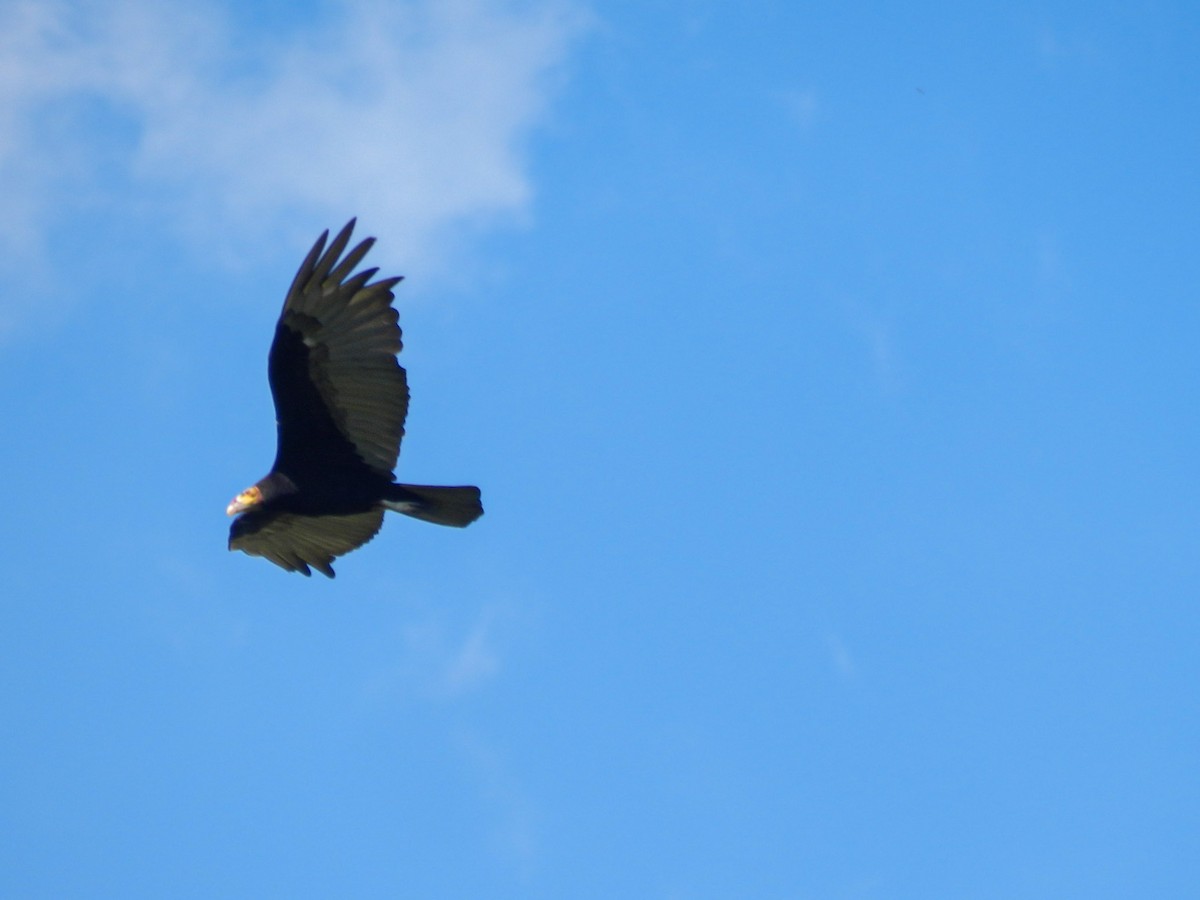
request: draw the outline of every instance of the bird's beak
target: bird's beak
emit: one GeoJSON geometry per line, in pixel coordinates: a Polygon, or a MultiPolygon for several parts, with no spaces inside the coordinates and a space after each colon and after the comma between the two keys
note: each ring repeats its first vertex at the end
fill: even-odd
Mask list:
{"type": "Polygon", "coordinates": [[[228,516],[234,516],[262,502],[262,496],[261,491],[256,485],[242,492],[233,499],[228,506],[226,511],[228,516]]]}

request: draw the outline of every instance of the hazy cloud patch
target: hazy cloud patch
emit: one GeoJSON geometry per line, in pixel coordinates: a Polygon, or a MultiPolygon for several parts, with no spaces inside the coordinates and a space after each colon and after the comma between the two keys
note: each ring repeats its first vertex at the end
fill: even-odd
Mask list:
{"type": "Polygon", "coordinates": [[[410,270],[446,267],[456,237],[482,226],[519,223],[527,214],[533,191],[527,167],[527,143],[555,95],[571,43],[587,26],[586,14],[571,0],[515,3],[502,0],[410,0],[393,3],[347,0],[329,7],[320,22],[301,22],[287,32],[248,33],[214,3],[166,7],[143,0],[80,3],[28,0],[0,6],[0,190],[7,200],[0,215],[0,265],[21,269],[37,258],[50,226],[74,214],[81,204],[122,216],[133,212],[185,234],[202,252],[232,255],[232,246],[277,239],[279,230],[310,241],[313,219],[336,226],[355,213],[402,252],[410,270]]]}
{"type": "Polygon", "coordinates": [[[837,673],[844,679],[853,678],[857,672],[857,666],[847,646],[837,634],[827,633],[824,637],[827,650],[832,664],[837,673]]]}
{"type": "Polygon", "coordinates": [[[460,736],[459,747],[477,780],[482,801],[489,814],[489,842],[495,855],[513,869],[519,877],[528,878],[535,872],[542,854],[537,808],[518,778],[511,764],[495,745],[472,733],[465,733],[460,736]]]}
{"type": "Polygon", "coordinates": [[[507,619],[496,607],[479,609],[467,623],[451,623],[444,615],[432,613],[409,621],[400,628],[393,661],[370,677],[365,687],[367,696],[376,700],[400,697],[417,698],[423,701],[442,702],[455,700],[478,690],[498,677],[502,668],[503,631],[507,619]]]}
{"type": "Polygon", "coordinates": [[[819,95],[814,88],[798,88],[784,91],[779,94],[779,99],[790,119],[795,123],[803,128],[809,128],[816,122],[820,109],[819,95]]]}
{"type": "Polygon", "coordinates": [[[1038,55],[1043,64],[1051,65],[1062,63],[1092,63],[1100,60],[1101,54],[1098,42],[1090,35],[1074,31],[1066,31],[1046,25],[1038,29],[1035,36],[1035,44],[1038,55]]]}

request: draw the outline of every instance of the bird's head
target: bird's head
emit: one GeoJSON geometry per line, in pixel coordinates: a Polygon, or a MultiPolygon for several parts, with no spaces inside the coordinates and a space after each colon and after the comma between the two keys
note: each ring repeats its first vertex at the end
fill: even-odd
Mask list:
{"type": "Polygon", "coordinates": [[[254,485],[238,494],[230,503],[227,508],[227,515],[233,516],[252,508],[262,503],[264,498],[261,489],[258,485],[254,485]]]}

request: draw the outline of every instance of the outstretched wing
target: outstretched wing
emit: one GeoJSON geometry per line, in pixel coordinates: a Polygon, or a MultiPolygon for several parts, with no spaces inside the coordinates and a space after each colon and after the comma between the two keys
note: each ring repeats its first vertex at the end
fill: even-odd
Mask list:
{"type": "Polygon", "coordinates": [[[269,377],[276,410],[279,446],[274,468],[300,478],[333,465],[363,464],[389,478],[397,460],[409,398],[405,372],[395,357],[403,345],[392,290],[400,277],[370,282],[378,270],[373,268],[351,275],[374,243],[373,237],[361,242],[338,262],[352,235],[353,218],[325,249],[328,232],[323,233],[301,265],[286,298],[269,356],[269,377]]]}
{"type": "Polygon", "coordinates": [[[381,528],[384,513],[380,507],[366,512],[344,515],[307,516],[289,512],[252,512],[243,514],[232,524],[229,543],[229,550],[241,550],[251,555],[263,557],[289,571],[298,571],[309,577],[312,567],[331,578],[335,575],[331,565],[334,559],[370,541],[381,528]]]}

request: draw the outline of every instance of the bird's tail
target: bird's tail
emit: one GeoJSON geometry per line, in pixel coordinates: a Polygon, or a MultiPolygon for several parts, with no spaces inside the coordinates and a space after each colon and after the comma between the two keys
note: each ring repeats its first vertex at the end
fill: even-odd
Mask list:
{"type": "Polygon", "coordinates": [[[403,484],[391,484],[383,503],[385,507],[419,519],[441,525],[464,528],[483,514],[479,488],[472,486],[423,486],[403,484]]]}

